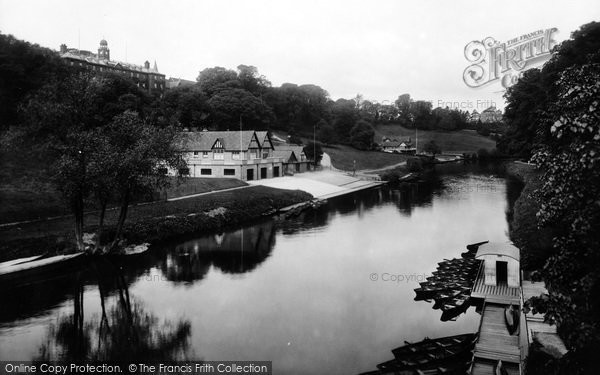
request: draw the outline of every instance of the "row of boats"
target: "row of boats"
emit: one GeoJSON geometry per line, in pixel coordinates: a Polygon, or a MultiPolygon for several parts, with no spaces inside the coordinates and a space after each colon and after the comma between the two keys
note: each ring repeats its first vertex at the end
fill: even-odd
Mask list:
{"type": "Polygon", "coordinates": [[[411,343],[405,342],[405,345],[392,350],[394,358],[390,360],[377,365],[377,370],[364,373],[360,375],[382,375],[401,374],[405,375],[418,374],[465,374],[471,365],[472,354],[477,338],[477,334],[472,333],[458,335],[434,339],[426,338],[418,343],[411,343]]]}
{"type": "Polygon", "coordinates": [[[469,245],[466,252],[461,255],[461,258],[447,259],[439,263],[437,269],[425,282],[421,282],[419,288],[414,289],[416,294],[415,299],[417,301],[424,300],[430,302],[434,301],[433,308],[442,310],[442,321],[452,320],[462,313],[465,312],[470,305],[470,296],[478,272],[481,265],[481,260],[475,259],[476,247],[469,245]]]}

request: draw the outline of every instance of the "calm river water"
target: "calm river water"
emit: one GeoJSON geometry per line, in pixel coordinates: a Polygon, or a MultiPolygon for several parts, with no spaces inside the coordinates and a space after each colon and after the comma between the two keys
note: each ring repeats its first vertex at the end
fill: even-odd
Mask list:
{"type": "Polygon", "coordinates": [[[0,308],[0,360],[28,360],[36,358],[143,358],[273,361],[274,374],[345,374],[373,370],[376,364],[392,358],[390,350],[408,341],[476,331],[480,316],[471,308],[454,321],[441,322],[441,312],[425,301],[414,302],[414,290],[444,258],[460,257],[467,244],[486,240],[507,241],[506,211],[512,188],[497,166],[469,166],[454,164],[438,166],[432,182],[395,189],[382,188],[332,200],[327,206],[287,221],[267,220],[254,225],[216,235],[190,237],[152,248],[150,253],[130,264],[122,264],[120,270],[107,262],[100,262],[67,279],[53,280],[11,291],[2,290],[3,302],[0,308]],[[102,301],[106,317],[102,317],[102,301]]]}

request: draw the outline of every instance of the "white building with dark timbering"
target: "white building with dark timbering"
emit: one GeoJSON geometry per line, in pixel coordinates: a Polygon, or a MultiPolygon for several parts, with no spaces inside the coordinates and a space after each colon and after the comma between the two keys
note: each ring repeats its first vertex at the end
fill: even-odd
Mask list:
{"type": "Polygon", "coordinates": [[[273,143],[268,132],[264,131],[244,130],[246,131],[191,131],[179,133],[178,146],[187,164],[187,168],[178,173],[192,177],[227,177],[240,179],[245,181],[279,177],[283,175],[283,158],[275,155],[273,143]]]}

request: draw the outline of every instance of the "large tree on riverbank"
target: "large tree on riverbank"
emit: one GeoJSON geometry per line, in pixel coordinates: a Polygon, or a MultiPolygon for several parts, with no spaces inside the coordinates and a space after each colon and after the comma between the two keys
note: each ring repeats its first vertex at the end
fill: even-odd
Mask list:
{"type": "MultiPolygon", "coordinates": [[[[600,235],[598,229],[600,224],[600,63],[591,63],[578,67],[572,67],[565,70],[557,81],[557,100],[548,104],[537,126],[550,129],[550,138],[532,158],[544,172],[542,187],[535,193],[541,208],[537,214],[539,226],[559,228],[555,234],[553,253],[547,260],[541,272],[549,291],[549,298],[533,298],[532,303],[534,308],[546,312],[546,317],[557,322],[560,333],[570,350],[564,370],[569,373],[588,372],[600,365],[596,350],[600,345],[600,235]]],[[[593,56],[589,61],[597,61],[599,56],[593,56]]]]}
{"type": "Polygon", "coordinates": [[[163,184],[165,180],[159,168],[163,165],[178,167],[181,162],[173,146],[174,132],[171,128],[159,128],[143,120],[135,110],[142,109],[145,96],[136,86],[117,77],[100,77],[85,73],[76,73],[65,79],[47,84],[29,98],[21,113],[25,120],[21,126],[12,128],[6,142],[14,151],[44,154],[48,160],[53,183],[62,194],[75,219],[75,242],[78,249],[83,250],[84,213],[87,201],[95,199],[99,202],[101,225],[108,200],[117,196],[121,205],[121,212],[116,233],[117,238],[123,225],[132,195],[142,189],[163,184]]]}
{"type": "Polygon", "coordinates": [[[600,62],[600,57],[597,53],[600,49],[600,22],[590,22],[571,34],[571,38],[563,42],[554,50],[553,57],[540,69],[531,69],[525,72],[518,82],[507,90],[505,97],[507,101],[504,117],[507,127],[507,132],[498,142],[498,149],[505,154],[520,156],[528,158],[535,152],[537,147],[543,144],[552,137],[549,135],[550,128],[537,120],[550,104],[557,100],[558,88],[555,83],[560,75],[566,68],[586,64],[591,57],[594,62],[600,62]]]}

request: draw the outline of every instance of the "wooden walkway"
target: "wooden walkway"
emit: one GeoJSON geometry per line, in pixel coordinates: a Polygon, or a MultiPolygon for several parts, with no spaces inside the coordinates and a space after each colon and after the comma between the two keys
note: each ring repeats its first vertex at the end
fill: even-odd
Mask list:
{"type": "Polygon", "coordinates": [[[493,360],[501,360],[504,362],[520,363],[519,336],[515,335],[511,336],[508,332],[505,322],[505,317],[504,313],[505,305],[491,304],[486,303],[482,316],[478,342],[475,347],[475,357],[493,360]]]}

